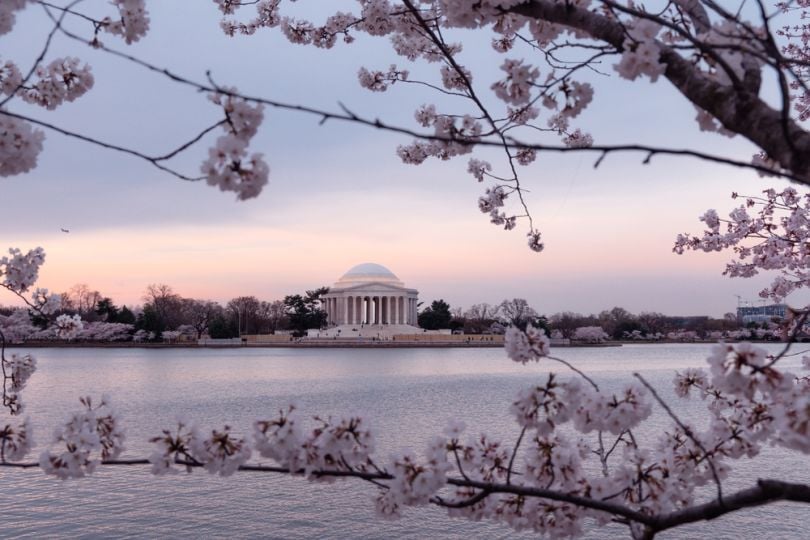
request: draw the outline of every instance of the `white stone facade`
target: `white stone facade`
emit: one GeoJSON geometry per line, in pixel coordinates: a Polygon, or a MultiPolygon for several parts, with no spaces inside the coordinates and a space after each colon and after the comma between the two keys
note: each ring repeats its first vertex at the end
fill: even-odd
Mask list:
{"type": "Polygon", "coordinates": [[[327,312],[327,322],[330,326],[353,325],[404,325],[417,326],[417,308],[418,290],[408,288],[389,270],[383,266],[373,263],[363,263],[352,268],[340,278],[323,298],[325,311],[327,312]]]}

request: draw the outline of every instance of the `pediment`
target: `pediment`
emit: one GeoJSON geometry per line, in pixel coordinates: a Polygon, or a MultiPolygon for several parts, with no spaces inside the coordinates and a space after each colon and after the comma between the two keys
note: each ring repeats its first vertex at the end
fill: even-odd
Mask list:
{"type": "Polygon", "coordinates": [[[372,293],[387,292],[403,294],[417,294],[416,290],[384,283],[374,282],[362,283],[350,287],[340,288],[331,288],[329,293],[372,293]]]}

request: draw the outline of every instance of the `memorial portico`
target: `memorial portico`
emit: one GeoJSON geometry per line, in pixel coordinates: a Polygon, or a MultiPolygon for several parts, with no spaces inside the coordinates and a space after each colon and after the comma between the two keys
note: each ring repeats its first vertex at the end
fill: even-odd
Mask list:
{"type": "Polygon", "coordinates": [[[417,326],[417,308],[418,290],[406,288],[396,275],[382,265],[371,263],[363,263],[352,268],[341,277],[323,298],[328,325],[400,325],[417,326]]]}

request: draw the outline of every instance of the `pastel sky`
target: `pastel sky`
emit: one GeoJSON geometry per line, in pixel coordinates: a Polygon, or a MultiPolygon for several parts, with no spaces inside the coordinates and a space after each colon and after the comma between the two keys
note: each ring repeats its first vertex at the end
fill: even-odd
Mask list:
{"type": "MultiPolygon", "coordinates": [[[[720,315],[736,307],[736,294],[752,300],[768,279],[731,280],[721,275],[727,254],[673,254],[670,249],[678,232],[700,232],[699,215],[712,206],[724,214],[733,207],[730,192],[755,193],[774,184],[743,171],[685,159],[658,157],[645,166],[640,155],[611,155],[595,170],[592,154],[544,155],[521,172],[531,209],[548,247],[541,255],[530,252],[520,229],[507,233],[491,225],[475,204],[484,187],[466,173],[466,158],[408,167],[395,156],[396,145],[410,142],[401,136],[336,121],[319,126],[317,117],[267,109],[265,124],[251,147],[264,153],[271,168],[271,182],[259,198],[244,203],[201,183],[183,183],[138,160],[49,133],[37,168],[29,174],[1,179],[0,246],[44,247],[48,254],[40,284],[56,291],[83,282],[122,303],[138,303],[147,283],[167,283],[184,296],[225,300],[246,293],[269,299],[331,283],[355,263],[376,262],[385,265],[428,301],[442,297],[455,307],[521,296],[544,314],[565,310],[593,312],[619,305],[633,311],[720,315]]],[[[382,40],[362,39],[327,52],[288,44],[275,30],[245,38],[227,38],[218,30],[219,13],[212,1],[148,1],[153,23],[149,36],[126,52],[201,81],[209,69],[217,81],[255,95],[337,111],[339,101],[359,114],[413,127],[412,110],[436,97],[413,86],[398,85],[385,94],[371,94],[357,85],[358,67],[382,68],[399,61],[382,40]]],[[[81,57],[93,66],[97,84],[85,97],[51,114],[16,102],[11,108],[99,138],[152,153],[166,152],[218,119],[219,111],[202,96],[141,69],[58,37],[52,50],[81,57]]],[[[747,160],[754,151],[748,143],[699,132],[694,110],[665,83],[626,83],[613,74],[610,61],[600,68],[606,75],[588,75],[597,89],[595,101],[576,123],[602,143],[639,142],[716,151],[747,160]]],[[[42,13],[30,7],[19,16],[17,31],[0,38],[1,55],[29,66],[49,28],[42,13]]],[[[483,90],[498,79],[499,58],[479,35],[463,31],[457,36],[483,90]]],[[[209,137],[172,164],[194,175],[213,138],[209,137]]],[[[108,13],[107,2],[93,0],[80,4],[87,13],[108,13]]],[[[412,76],[436,79],[432,69],[413,65],[412,76]]],[[[495,152],[482,152],[498,167],[504,164],[495,152]]],[[[303,13],[322,3],[298,3],[303,13]]],[[[106,37],[109,47],[126,48],[114,38],[106,37]]],[[[88,31],[72,22],[71,29],[88,31]]]]}

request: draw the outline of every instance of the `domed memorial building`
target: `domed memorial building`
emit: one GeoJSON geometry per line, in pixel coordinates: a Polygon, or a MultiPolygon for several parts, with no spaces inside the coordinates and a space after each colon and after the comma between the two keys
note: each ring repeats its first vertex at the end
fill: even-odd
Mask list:
{"type": "Polygon", "coordinates": [[[402,281],[386,267],[375,263],[362,263],[351,268],[340,278],[323,298],[325,309],[328,315],[327,321],[330,326],[391,325],[417,327],[417,305],[418,291],[405,287],[402,281]]]}

